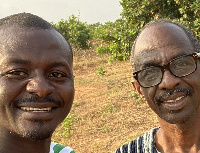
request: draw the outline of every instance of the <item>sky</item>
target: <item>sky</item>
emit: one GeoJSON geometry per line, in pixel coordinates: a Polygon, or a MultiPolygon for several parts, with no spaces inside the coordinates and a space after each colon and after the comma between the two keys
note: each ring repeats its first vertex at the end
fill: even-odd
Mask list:
{"type": "Polygon", "coordinates": [[[79,20],[91,24],[99,22],[103,24],[104,23],[109,21],[113,22],[118,19],[120,18],[120,14],[122,11],[122,6],[119,4],[120,0],[0,0],[0,18],[2,18],[13,14],[25,12],[30,13],[37,15],[41,17],[49,22],[53,22],[56,23],[62,19],[66,20],[73,14],[77,17],[79,17],[79,20]]]}

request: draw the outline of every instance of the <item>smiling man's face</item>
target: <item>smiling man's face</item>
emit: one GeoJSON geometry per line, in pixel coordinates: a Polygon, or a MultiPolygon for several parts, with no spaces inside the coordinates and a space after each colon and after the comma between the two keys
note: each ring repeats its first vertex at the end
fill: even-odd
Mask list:
{"type": "Polygon", "coordinates": [[[74,94],[74,80],[72,68],[72,61],[73,63],[72,55],[69,44],[65,40],[56,30],[31,29],[27,29],[15,27],[6,27],[0,30],[0,86],[0,130],[10,132],[32,140],[43,140],[49,138],[59,123],[61,123],[70,111],[73,102],[74,94]]]}
{"type": "MultiPolygon", "coordinates": [[[[170,123],[183,122],[193,117],[197,112],[199,108],[200,94],[199,95],[200,87],[200,69],[199,60],[197,60],[197,70],[191,74],[187,76],[179,78],[174,76],[169,70],[165,70],[163,76],[162,81],[157,85],[153,87],[145,88],[139,87],[137,89],[139,93],[143,94],[149,105],[156,114],[161,118],[170,123]]],[[[150,26],[143,30],[138,39],[135,45],[135,51],[134,55],[135,67],[136,71],[146,68],[150,66],[159,66],[164,65],[173,59],[182,55],[187,55],[195,52],[194,47],[188,37],[183,30],[179,27],[173,24],[167,23],[159,24],[150,26]]],[[[139,86],[137,82],[134,83],[137,88],[139,86]]]]}

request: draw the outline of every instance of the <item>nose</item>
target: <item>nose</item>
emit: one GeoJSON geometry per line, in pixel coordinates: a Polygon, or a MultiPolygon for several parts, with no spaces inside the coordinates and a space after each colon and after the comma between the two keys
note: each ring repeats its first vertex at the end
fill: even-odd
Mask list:
{"type": "Polygon", "coordinates": [[[180,84],[181,78],[179,78],[173,75],[169,70],[165,70],[163,76],[161,83],[159,85],[159,89],[173,89],[176,85],[180,84]]]}
{"type": "Polygon", "coordinates": [[[44,97],[48,95],[53,92],[54,87],[51,85],[45,77],[46,76],[40,75],[35,76],[37,77],[31,78],[31,79],[28,83],[27,82],[26,91],[32,94],[34,94],[40,97],[44,97]]]}

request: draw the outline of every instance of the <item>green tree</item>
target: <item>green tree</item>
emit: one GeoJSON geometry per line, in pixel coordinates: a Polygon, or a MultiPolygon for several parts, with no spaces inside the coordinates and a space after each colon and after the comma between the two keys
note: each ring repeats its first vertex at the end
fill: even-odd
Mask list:
{"type": "Polygon", "coordinates": [[[89,31],[90,31],[87,27],[86,23],[84,23],[78,20],[78,18],[73,15],[69,17],[68,20],[63,20],[63,19],[56,24],[54,24],[55,26],[63,35],[69,42],[71,45],[77,48],[81,48],[84,49],[88,48],[88,43],[87,43],[90,38],[89,31]]]}
{"type": "Polygon", "coordinates": [[[109,53],[112,55],[109,59],[109,61],[112,61],[116,59],[121,60],[126,60],[129,56],[132,43],[136,37],[134,32],[133,29],[129,29],[124,19],[119,19],[114,22],[107,22],[104,24],[96,24],[90,25],[91,32],[92,38],[93,39],[102,41],[102,44],[98,47],[96,51],[98,54],[105,53],[109,53]]]}
{"type": "Polygon", "coordinates": [[[140,30],[145,24],[155,19],[164,18],[174,20],[184,25],[190,29],[195,33],[198,38],[200,38],[200,0],[121,0],[120,4],[124,8],[121,14],[121,18],[113,22],[107,22],[104,24],[99,23],[91,24],[87,24],[79,21],[74,15],[70,16],[68,20],[62,20],[55,25],[62,33],[72,46],[77,47],[84,49],[88,48],[88,40],[94,40],[94,42],[101,43],[96,52],[99,54],[103,53],[107,53],[111,54],[109,61],[115,60],[116,59],[121,60],[125,60],[129,58],[132,45],[140,30]]]}
{"type": "Polygon", "coordinates": [[[91,32],[93,39],[103,40],[102,41],[103,44],[99,46],[96,50],[98,54],[103,53],[111,53],[112,55],[109,60],[110,61],[117,59],[120,60],[126,60],[130,55],[130,51],[134,41],[138,34],[141,28],[147,23],[153,20],[161,18],[165,18],[169,19],[174,20],[184,25],[190,29],[200,38],[200,4],[199,0],[141,0],[121,0],[120,4],[122,5],[123,9],[121,14],[122,18],[117,20],[114,22],[108,22],[104,24],[94,24],[91,29],[91,32]]]}
{"type": "Polygon", "coordinates": [[[200,4],[199,0],[122,0],[120,3],[123,8],[122,14],[121,14],[123,18],[125,18],[129,27],[135,29],[133,30],[138,31],[148,22],[155,19],[164,18],[175,20],[183,24],[189,28],[199,37],[200,37],[199,33],[200,23],[200,4]]]}

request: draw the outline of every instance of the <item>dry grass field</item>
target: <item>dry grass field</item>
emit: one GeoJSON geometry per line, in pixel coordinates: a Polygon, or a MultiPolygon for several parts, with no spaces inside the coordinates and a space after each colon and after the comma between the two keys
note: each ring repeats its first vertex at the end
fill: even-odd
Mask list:
{"type": "Polygon", "coordinates": [[[149,108],[145,102],[140,101],[135,94],[131,83],[132,77],[132,73],[130,63],[129,61],[115,62],[109,64],[107,61],[109,55],[103,55],[101,56],[97,55],[92,51],[85,51],[81,52],[75,52],[74,59],[75,90],[75,97],[73,106],[70,113],[70,118],[71,124],[64,124],[59,126],[53,136],[53,140],[59,143],[72,147],[76,153],[114,153],[115,150],[122,145],[134,139],[145,132],[158,125],[157,119],[154,113],[149,108]],[[71,133],[67,136],[67,131],[71,133]]]}

